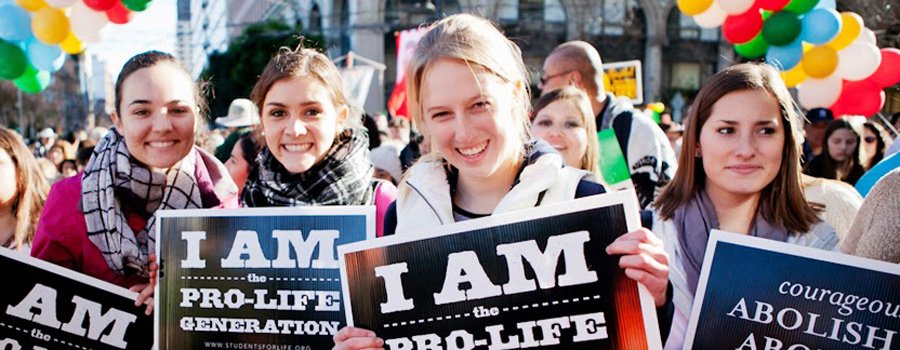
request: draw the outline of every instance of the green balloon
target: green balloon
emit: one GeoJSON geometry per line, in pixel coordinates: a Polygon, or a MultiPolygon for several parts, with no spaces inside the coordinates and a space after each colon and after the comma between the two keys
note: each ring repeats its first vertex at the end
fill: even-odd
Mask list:
{"type": "Polygon", "coordinates": [[[800,34],[802,27],[802,22],[796,13],[789,11],[780,11],[771,15],[764,23],[761,33],[766,42],[771,45],[780,46],[786,45],[794,41],[800,34]]]}
{"type": "Polygon", "coordinates": [[[11,43],[0,40],[0,78],[7,80],[12,80],[22,76],[25,72],[28,65],[28,61],[23,50],[19,47],[11,43]]]}
{"type": "Polygon", "coordinates": [[[797,14],[804,14],[812,9],[818,4],[819,0],[792,0],[783,10],[791,11],[797,14]]]}
{"type": "Polygon", "coordinates": [[[35,94],[44,90],[49,86],[51,75],[48,71],[39,71],[29,64],[24,74],[18,78],[14,80],[14,84],[21,90],[26,93],[35,94]]]}
{"type": "Polygon", "coordinates": [[[742,56],[748,59],[754,59],[763,56],[767,51],[769,46],[763,37],[761,33],[756,35],[753,39],[748,42],[741,44],[735,45],[735,51],[742,56]]]}
{"type": "Polygon", "coordinates": [[[128,9],[135,12],[140,12],[146,10],[152,0],[122,0],[123,5],[128,9]]]}

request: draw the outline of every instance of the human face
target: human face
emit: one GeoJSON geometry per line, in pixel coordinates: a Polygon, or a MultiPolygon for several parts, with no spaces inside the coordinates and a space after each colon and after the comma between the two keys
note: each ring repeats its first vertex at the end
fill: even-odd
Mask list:
{"type": "Polygon", "coordinates": [[[153,66],[137,70],[124,81],[122,87],[122,96],[120,110],[122,114],[112,113],[112,119],[117,129],[123,135],[127,147],[132,156],[155,171],[163,172],[179,163],[192,149],[197,118],[199,113],[194,93],[194,82],[177,67],[169,63],[160,63],[153,66]]]}
{"type": "Polygon", "coordinates": [[[785,142],[785,130],[779,106],[775,98],[762,90],[742,90],[726,94],[713,105],[710,116],[701,128],[699,147],[704,171],[706,175],[706,189],[711,196],[750,196],[757,195],[774,180],[780,169],[785,142]]]}
{"type": "Polygon", "coordinates": [[[570,80],[569,76],[572,71],[567,71],[561,68],[556,64],[557,58],[550,56],[545,61],[543,67],[543,73],[537,87],[541,90],[542,95],[554,90],[570,85],[570,80]]]}
{"type": "Polygon", "coordinates": [[[587,130],[577,109],[570,101],[557,100],[544,107],[535,118],[532,123],[532,131],[535,137],[545,140],[553,146],[563,157],[567,165],[577,168],[581,168],[586,155],[588,140],[587,130]]]}
{"type": "Polygon", "coordinates": [[[842,162],[852,157],[859,141],[857,135],[849,129],[845,128],[841,128],[832,132],[827,141],[829,149],[829,155],[834,161],[842,162]]]}
{"type": "Polygon", "coordinates": [[[225,165],[231,177],[239,189],[243,189],[250,171],[250,164],[245,160],[241,145],[242,141],[238,139],[233,148],[231,154],[225,165]]]}
{"type": "Polygon", "coordinates": [[[65,157],[64,158],[64,153],[62,149],[60,147],[54,146],[54,147],[50,149],[47,155],[47,157],[53,164],[57,165],[57,166],[61,164],[65,157]]]}
{"type": "Polygon", "coordinates": [[[865,153],[868,158],[874,157],[877,152],[877,148],[878,144],[877,139],[877,135],[873,132],[867,127],[863,127],[863,144],[865,153]]]}
{"type": "Polygon", "coordinates": [[[267,145],[277,160],[291,173],[304,173],[325,157],[334,143],[336,136],[342,129],[348,114],[347,106],[336,106],[325,86],[312,76],[300,76],[283,79],[272,85],[264,100],[262,124],[267,145]]]}
{"type": "Polygon", "coordinates": [[[0,148],[0,208],[5,208],[10,209],[18,193],[17,186],[16,166],[8,153],[4,150],[0,148]]]}
{"type": "Polygon", "coordinates": [[[499,175],[498,179],[506,179],[508,169],[516,164],[516,151],[522,147],[515,125],[512,103],[517,90],[515,84],[503,81],[495,75],[476,67],[471,68],[461,61],[443,58],[431,63],[424,75],[421,89],[423,117],[423,131],[427,133],[436,151],[453,166],[459,170],[459,176],[474,179],[487,180],[499,175]]]}

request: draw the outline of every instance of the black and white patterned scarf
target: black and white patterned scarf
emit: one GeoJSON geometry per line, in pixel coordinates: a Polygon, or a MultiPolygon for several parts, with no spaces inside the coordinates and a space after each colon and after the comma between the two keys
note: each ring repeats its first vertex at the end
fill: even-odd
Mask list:
{"type": "Polygon", "coordinates": [[[114,127],[97,145],[82,178],[82,189],[81,208],[84,213],[89,240],[98,247],[111,270],[122,275],[148,277],[149,255],[155,252],[155,211],[161,209],[201,208],[201,193],[194,178],[198,150],[193,149],[181,162],[164,173],[152,171],[131,156],[123,138],[114,127]],[[143,230],[134,232],[129,225],[122,206],[124,202],[131,211],[150,216],[143,230]]]}
{"type": "Polygon", "coordinates": [[[369,202],[372,195],[372,188],[371,184],[373,169],[368,157],[368,139],[364,130],[348,128],[336,137],[335,143],[325,157],[307,171],[297,174],[290,173],[272,154],[268,147],[264,148],[257,157],[257,164],[249,175],[241,196],[241,205],[247,207],[346,205],[363,205],[369,202]]]}

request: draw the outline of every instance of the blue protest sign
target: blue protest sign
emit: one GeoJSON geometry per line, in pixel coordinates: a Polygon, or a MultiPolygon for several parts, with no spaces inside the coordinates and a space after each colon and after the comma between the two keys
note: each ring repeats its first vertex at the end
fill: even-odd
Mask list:
{"type": "Polygon", "coordinates": [[[900,349],[900,265],[893,264],[753,237],[713,230],[707,249],[685,341],[685,349],[785,349],[800,350],[823,349],[900,349]]]}
{"type": "Polygon", "coordinates": [[[251,208],[235,210],[195,210],[161,211],[158,215],[157,253],[161,261],[159,285],[157,289],[157,341],[160,349],[283,349],[300,350],[329,349],[333,346],[332,336],[346,324],[341,294],[341,283],[336,246],[375,237],[374,207],[344,207],[251,208]]]}

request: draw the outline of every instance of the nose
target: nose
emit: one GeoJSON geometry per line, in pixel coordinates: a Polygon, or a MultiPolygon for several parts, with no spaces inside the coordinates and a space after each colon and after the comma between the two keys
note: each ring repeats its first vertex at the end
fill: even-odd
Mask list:
{"type": "Polygon", "coordinates": [[[307,134],[307,129],[305,125],[305,122],[296,117],[291,117],[288,122],[290,124],[286,127],[285,132],[290,136],[298,136],[307,134]]]}
{"type": "Polygon", "coordinates": [[[171,121],[169,117],[167,108],[163,107],[158,112],[154,113],[152,125],[153,131],[164,132],[172,129],[172,125],[171,121]]]}
{"type": "Polygon", "coordinates": [[[470,138],[471,134],[469,130],[469,124],[467,121],[468,117],[464,114],[457,113],[452,127],[454,128],[454,137],[456,141],[465,143],[470,138]]]}
{"type": "Polygon", "coordinates": [[[736,142],[734,151],[736,156],[743,159],[747,159],[751,158],[755,155],[756,149],[756,142],[754,139],[752,134],[748,133],[738,138],[736,142]]]}

